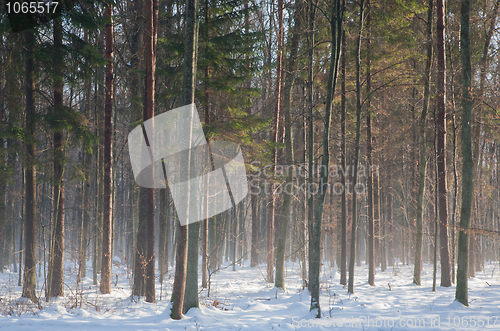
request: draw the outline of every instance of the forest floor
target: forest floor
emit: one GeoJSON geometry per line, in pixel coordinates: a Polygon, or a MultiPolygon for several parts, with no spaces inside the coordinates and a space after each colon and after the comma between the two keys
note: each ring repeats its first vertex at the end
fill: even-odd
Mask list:
{"type": "MultiPolygon", "coordinates": [[[[108,330],[278,330],[317,330],[326,329],[349,330],[500,330],[500,277],[498,263],[486,263],[484,272],[479,272],[469,282],[469,308],[454,301],[455,286],[447,288],[439,287],[439,269],[437,292],[432,292],[432,264],[424,264],[421,287],[412,283],[413,267],[401,264],[376,274],[376,286],[369,286],[367,282],[368,267],[364,265],[355,268],[355,294],[349,295],[345,286],[339,285],[339,273],[325,262],[321,276],[321,305],[323,318],[317,320],[309,311],[310,297],[308,291],[302,289],[299,266],[290,262],[287,266],[287,288],[285,293],[264,281],[265,264],[255,268],[237,266],[234,272],[228,262],[224,268],[211,276],[210,297],[205,289],[200,292],[200,308],[190,310],[182,320],[176,321],[170,319],[170,297],[174,270],[170,269],[162,286],[157,280],[156,303],[151,304],[130,295],[131,272],[119,258],[114,258],[112,294],[106,295],[99,294],[98,286],[92,285],[92,270],[88,268],[87,277],[76,291],[74,262],[66,264],[66,278],[65,297],[54,299],[50,302],[41,301],[41,309],[20,297],[22,288],[17,285],[17,273],[6,271],[0,274],[0,330],[108,330]]],[[[40,276],[38,289],[42,288],[44,278],[40,276]]]]}

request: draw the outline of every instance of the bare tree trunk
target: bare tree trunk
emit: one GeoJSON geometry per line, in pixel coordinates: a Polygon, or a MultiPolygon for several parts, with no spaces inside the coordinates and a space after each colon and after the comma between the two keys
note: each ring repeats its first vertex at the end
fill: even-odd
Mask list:
{"type": "Polygon", "coordinates": [[[419,138],[420,153],[419,172],[419,188],[417,202],[416,227],[416,239],[414,271],[414,277],[413,282],[418,285],[421,285],[422,244],[423,232],[423,219],[426,177],[427,163],[426,121],[430,91],[430,73],[432,61],[432,28],[433,6],[433,0],[429,0],[428,8],[427,27],[426,31],[427,35],[427,53],[426,66],[424,80],[424,96],[422,112],[420,119],[419,138]]]}
{"type": "MultiPolygon", "coordinates": [[[[330,155],[329,146],[329,130],[331,122],[332,103],[336,86],[339,59],[340,59],[342,28],[342,14],[343,7],[340,0],[336,0],[332,5],[331,18],[331,30],[332,44],[331,48],[329,77],[327,87],[327,93],[323,139],[323,157],[320,173],[318,197],[314,212],[314,218],[313,223],[310,228],[311,232],[310,236],[309,267],[310,272],[309,275],[309,289],[311,293],[311,302],[310,311],[317,310],[317,318],[321,317],[320,303],[319,298],[319,278],[321,262],[321,241],[322,231],[321,231],[325,197],[328,190],[329,160],[330,155]]],[[[331,190],[332,195],[334,190],[331,190]]]]}
{"type": "MultiPolygon", "coordinates": [[[[196,261],[196,288],[188,290],[195,292],[195,301],[191,300],[186,306],[184,302],[186,289],[186,280],[188,256],[188,228],[194,227],[193,231],[189,230],[189,236],[195,235],[196,243],[198,242],[199,228],[199,222],[179,227],[179,234],[176,258],[176,266],[175,277],[173,286],[171,318],[178,319],[182,318],[183,308],[185,312],[190,308],[196,306],[198,297],[197,286],[197,258],[196,261]]],[[[194,103],[194,99],[196,80],[196,55],[198,28],[197,20],[198,0],[187,0],[186,7],[186,28],[185,51],[184,74],[183,99],[184,106],[194,103]]],[[[198,247],[196,246],[196,257],[198,247]]]]}
{"type": "Polygon", "coordinates": [[[370,48],[371,44],[370,37],[370,25],[371,17],[370,8],[371,10],[370,0],[367,0],[366,7],[367,12],[366,17],[367,43],[367,74],[366,83],[367,105],[366,123],[367,137],[367,166],[369,170],[367,181],[367,189],[368,197],[367,202],[368,216],[367,220],[368,224],[368,260],[369,268],[368,281],[369,285],[374,286],[375,284],[375,264],[374,229],[373,184],[372,161],[372,144],[371,121],[370,105],[371,81],[371,75],[370,68],[371,64],[370,53],[370,48]]]}
{"type": "MultiPolygon", "coordinates": [[[[295,24],[293,30],[293,34],[290,49],[290,56],[287,66],[284,93],[284,103],[283,107],[284,115],[285,141],[285,159],[286,179],[283,194],[283,205],[282,207],[277,238],[276,265],[276,273],[275,286],[280,288],[285,289],[285,275],[284,271],[285,257],[285,250],[288,232],[292,198],[293,194],[293,180],[292,165],[294,164],[292,136],[291,110],[292,94],[295,79],[296,63],[298,48],[302,26],[302,0],[297,0],[295,4],[295,9],[294,18],[295,24]]],[[[282,6],[282,0],[280,0],[282,6]]]]}
{"type": "Polygon", "coordinates": [[[347,284],[347,270],[346,266],[347,258],[347,215],[346,211],[347,207],[346,194],[346,123],[346,46],[347,48],[345,31],[342,32],[341,69],[341,152],[341,182],[342,186],[341,205],[341,249],[340,268],[341,272],[340,279],[340,284],[345,285],[347,284]]]}
{"type": "Polygon", "coordinates": [[[432,291],[434,292],[436,291],[437,275],[437,253],[439,224],[439,190],[438,186],[439,186],[437,159],[438,159],[437,144],[436,142],[437,138],[437,117],[436,110],[435,108],[434,115],[435,126],[434,131],[434,165],[433,163],[434,171],[434,183],[435,181],[434,190],[434,238],[433,274],[433,280],[432,291]]]}
{"type": "MultiPolygon", "coordinates": [[[[90,221],[90,182],[91,184],[90,178],[92,163],[91,153],[88,152],[89,146],[83,146],[84,152],[83,169],[84,167],[84,180],[82,184],[84,192],[83,202],[83,206],[85,206],[82,211],[83,215],[82,220],[82,228],[80,248],[79,277],[81,279],[86,276],[86,266],[87,254],[86,254],[89,243],[88,236],[90,221]]],[[[85,83],[85,115],[89,120],[91,117],[91,82],[89,78],[85,83]]],[[[88,32],[85,35],[85,39],[88,43],[88,32]]]]}
{"type": "Polygon", "coordinates": [[[36,295],[36,272],[37,256],[36,252],[37,246],[37,231],[36,208],[36,140],[35,95],[34,64],[34,50],[36,41],[35,33],[33,30],[29,30],[24,33],[25,37],[26,50],[25,71],[25,89],[26,101],[25,105],[26,119],[25,134],[27,138],[25,142],[26,150],[26,157],[25,176],[26,182],[25,197],[26,211],[25,222],[25,258],[22,297],[29,298],[34,302],[38,302],[36,295]]]}
{"type": "MultiPolygon", "coordinates": [[[[312,189],[314,182],[314,138],[313,97],[313,85],[314,73],[313,69],[314,51],[314,36],[316,3],[310,1],[308,5],[308,37],[307,41],[308,53],[308,78],[307,87],[308,91],[307,108],[308,113],[307,118],[308,124],[307,137],[305,140],[307,144],[308,174],[307,179],[307,187],[312,189]]],[[[309,189],[307,189],[305,193],[307,201],[308,242],[309,268],[309,278],[308,289],[312,294],[315,285],[310,283],[315,280],[314,273],[311,269],[312,264],[311,259],[313,258],[312,249],[314,239],[313,237],[312,226],[314,222],[314,198],[309,189]]]]}
{"type": "Polygon", "coordinates": [[[251,185],[251,207],[252,227],[251,250],[251,267],[257,266],[259,261],[259,257],[258,253],[259,249],[258,233],[259,229],[258,224],[258,217],[257,213],[258,209],[258,194],[257,187],[254,187],[254,185],[257,185],[256,182],[258,180],[252,179],[256,181],[251,185]]]}
{"type": "Polygon", "coordinates": [[[389,156],[387,159],[387,163],[386,167],[387,171],[387,215],[388,241],[387,246],[388,244],[388,266],[394,266],[394,259],[393,248],[394,250],[393,241],[393,220],[392,197],[392,161],[389,156]]]}
{"type": "Polygon", "coordinates": [[[107,61],[105,79],[105,98],[104,131],[104,180],[103,200],[102,247],[101,278],[100,289],[101,293],[105,294],[109,294],[111,290],[112,240],[111,242],[112,232],[112,207],[113,156],[113,62],[113,30],[112,9],[112,5],[107,5],[105,11],[106,19],[110,21],[105,25],[106,37],[106,42],[105,57],[107,61]]]}
{"type": "Polygon", "coordinates": [[[160,194],[159,201],[160,199],[159,212],[159,228],[160,230],[158,243],[159,249],[158,255],[159,263],[160,278],[159,280],[162,285],[165,274],[168,270],[167,242],[168,220],[168,203],[167,196],[168,188],[160,190],[160,194]]]}
{"type": "Polygon", "coordinates": [[[446,133],[445,82],[446,69],[444,41],[444,5],[443,0],[437,0],[437,60],[438,68],[437,91],[437,109],[438,115],[437,126],[437,148],[438,152],[437,157],[438,174],[439,206],[440,234],[441,270],[441,286],[446,287],[451,286],[451,280],[448,237],[448,220],[447,197],[446,166],[446,133]]]}
{"type": "Polygon", "coordinates": [[[349,269],[348,292],[350,293],[354,293],[354,268],[356,260],[357,227],[357,192],[356,192],[359,150],[360,136],[361,114],[362,107],[361,102],[360,56],[361,48],[361,42],[363,29],[364,13],[364,7],[365,3],[364,0],[360,0],[359,25],[356,55],[356,132],[354,164],[353,174],[352,209],[352,218],[351,243],[349,269]]]}
{"type": "MultiPolygon", "coordinates": [[[[63,131],[56,129],[53,135],[54,154],[53,158],[54,178],[54,218],[55,222],[51,251],[52,258],[49,262],[49,281],[48,285],[47,298],[60,296],[64,296],[64,234],[65,221],[64,202],[64,154],[63,131]]],[[[54,114],[62,114],[63,100],[63,69],[64,63],[60,60],[63,58],[62,53],[62,27],[61,18],[56,18],[53,23],[54,49],[54,80],[53,84],[54,100],[54,114]]]]}
{"type": "Polygon", "coordinates": [[[470,94],[471,82],[470,40],[469,33],[470,10],[471,0],[462,0],[461,17],[461,25],[460,42],[462,69],[462,148],[463,158],[462,181],[462,203],[460,225],[461,229],[459,233],[457,281],[455,299],[468,307],[468,235],[465,230],[469,229],[472,203],[473,185],[473,166],[471,142],[471,116],[472,102],[470,94]]]}
{"type": "MultiPolygon", "coordinates": [[[[145,40],[146,64],[145,100],[144,117],[145,121],[154,117],[155,95],[156,50],[158,27],[158,17],[159,5],[158,0],[148,0],[146,3],[146,27],[145,31],[146,35],[145,40]]],[[[146,283],[146,302],[152,303],[155,302],[155,237],[154,233],[155,227],[155,219],[154,210],[155,206],[154,197],[154,189],[149,188],[147,198],[147,228],[146,283]]]]}
{"type": "MultiPolygon", "coordinates": [[[[277,36],[278,46],[278,51],[276,75],[275,103],[274,124],[272,142],[277,143],[279,139],[280,121],[281,113],[282,77],[283,37],[283,0],[278,0],[278,32],[277,36]]],[[[277,197],[275,197],[274,188],[274,184],[270,183],[269,206],[267,256],[267,282],[270,283],[274,282],[274,276],[273,272],[274,262],[274,241],[275,206],[277,197]]],[[[275,171],[275,167],[278,161],[278,152],[276,148],[273,148],[273,172],[275,171]]]]}

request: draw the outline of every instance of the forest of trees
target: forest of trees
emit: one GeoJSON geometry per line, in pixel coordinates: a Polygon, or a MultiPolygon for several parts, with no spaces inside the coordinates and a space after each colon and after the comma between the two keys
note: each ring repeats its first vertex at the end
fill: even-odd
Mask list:
{"type": "Polygon", "coordinates": [[[498,16],[500,0],[469,1],[417,0],[297,0],[293,1],[225,0],[122,0],[61,0],[54,15],[14,13],[16,1],[5,1],[0,22],[0,270],[18,272],[22,296],[36,302],[66,295],[64,279],[90,277],[104,295],[111,292],[112,266],[115,256],[130,266],[132,294],[156,302],[155,283],[173,282],[171,318],[180,319],[190,308],[199,306],[198,289],[210,287],[210,277],[229,262],[234,271],[247,262],[253,267],[261,267],[267,283],[286,289],[285,263],[299,263],[304,287],[310,291],[311,311],[321,318],[320,275],[323,264],[338,268],[340,283],[353,294],[355,265],[369,264],[368,284],[376,285],[376,272],[402,264],[413,266],[413,282],[420,286],[422,263],[434,263],[434,291],[456,284],[456,299],[468,306],[467,280],[488,263],[500,261],[500,174],[499,49],[498,16]],[[160,113],[195,103],[208,141],[224,140],[238,143],[243,151],[249,188],[247,197],[232,209],[200,222],[180,226],[169,189],[141,188],[134,181],[127,138],[130,131],[160,113]],[[165,278],[166,273],[175,269],[175,279],[165,278]]]}

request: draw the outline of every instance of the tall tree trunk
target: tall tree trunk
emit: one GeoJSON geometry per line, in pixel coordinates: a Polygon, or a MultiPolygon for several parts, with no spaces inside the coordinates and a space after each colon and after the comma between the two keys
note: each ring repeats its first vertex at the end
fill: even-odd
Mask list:
{"type": "Polygon", "coordinates": [[[427,160],[426,123],[430,91],[430,73],[432,61],[432,30],[433,4],[433,0],[429,0],[428,6],[427,25],[426,33],[427,35],[427,55],[424,79],[424,96],[422,112],[420,119],[419,136],[420,157],[419,168],[419,188],[417,202],[416,227],[416,237],[415,241],[416,245],[415,250],[414,277],[413,282],[418,285],[421,285],[422,242],[423,236],[423,219],[426,177],[427,160]]]}
{"type": "Polygon", "coordinates": [[[368,262],[369,268],[368,281],[369,285],[374,286],[375,284],[375,264],[374,229],[373,184],[372,161],[372,143],[371,120],[370,106],[371,80],[370,65],[371,67],[370,50],[371,43],[370,38],[370,23],[371,17],[370,8],[371,10],[370,0],[367,0],[366,7],[367,15],[366,13],[367,49],[366,57],[367,59],[366,85],[367,103],[366,125],[367,135],[367,166],[369,170],[367,181],[368,198],[367,201],[368,216],[367,220],[368,226],[368,262]]]}
{"type": "MultiPolygon", "coordinates": [[[[277,36],[278,46],[277,67],[276,71],[275,108],[273,129],[272,136],[273,134],[272,140],[275,144],[279,141],[280,121],[281,114],[282,76],[283,39],[283,0],[278,0],[278,32],[277,36]]],[[[267,253],[267,282],[271,284],[274,280],[273,278],[274,254],[274,239],[275,235],[274,230],[275,224],[275,206],[277,203],[274,191],[274,184],[270,183],[269,206],[267,253]]],[[[278,159],[278,152],[277,148],[273,148],[273,173],[275,172],[278,159]]]]}
{"type": "MultiPolygon", "coordinates": [[[[158,0],[148,0],[146,3],[146,25],[145,32],[146,72],[144,113],[143,119],[145,121],[154,117],[155,95],[156,50],[158,27],[158,17],[159,5],[158,0]]],[[[155,219],[154,210],[155,206],[154,197],[154,189],[149,187],[147,197],[147,234],[146,275],[146,302],[152,303],[155,302],[155,237],[154,233],[155,227],[155,219]]]]}
{"type": "Polygon", "coordinates": [[[307,144],[308,174],[306,186],[309,188],[306,190],[307,208],[308,236],[309,276],[308,290],[312,293],[314,285],[310,283],[314,281],[314,276],[311,275],[312,271],[310,266],[315,265],[311,261],[313,248],[312,248],[314,239],[313,236],[312,228],[314,221],[314,198],[310,191],[314,183],[314,139],[314,126],[313,109],[314,105],[313,86],[314,73],[313,69],[314,51],[314,40],[315,18],[316,5],[318,1],[314,3],[310,0],[308,7],[308,37],[307,41],[308,53],[308,76],[307,87],[308,91],[307,108],[308,113],[307,116],[308,125],[307,136],[305,140],[307,144]]]}
{"type": "MultiPolygon", "coordinates": [[[[330,68],[328,81],[323,138],[323,155],[322,164],[320,172],[318,200],[315,207],[315,211],[313,223],[311,227],[309,260],[310,266],[309,281],[309,287],[311,294],[311,303],[310,310],[317,310],[317,318],[321,317],[320,303],[319,298],[319,279],[321,260],[321,234],[322,236],[321,226],[323,215],[325,197],[328,190],[329,160],[330,155],[329,146],[329,131],[331,120],[332,105],[336,84],[341,47],[342,25],[342,11],[343,7],[340,0],[333,2],[330,21],[332,42],[330,60],[330,68]]],[[[333,194],[333,188],[330,193],[333,194]]]]}
{"type": "Polygon", "coordinates": [[[160,196],[159,225],[160,229],[159,240],[159,257],[160,279],[160,283],[163,283],[163,279],[165,275],[168,271],[168,234],[170,218],[170,193],[169,188],[160,190],[160,196]]]}
{"type": "MultiPolygon", "coordinates": [[[[209,254],[208,249],[208,238],[209,234],[208,227],[209,219],[205,219],[202,223],[202,288],[208,288],[208,258],[209,254]]],[[[204,84],[204,95],[205,99],[204,110],[204,125],[209,127],[210,123],[210,118],[209,95],[208,84],[204,84]]],[[[204,7],[205,16],[204,18],[206,27],[204,35],[205,40],[209,41],[209,12],[210,10],[208,0],[205,0],[204,7]]],[[[209,66],[207,65],[204,72],[206,83],[209,79],[209,66]]],[[[208,215],[208,203],[206,207],[208,215]]],[[[207,53],[209,52],[208,45],[207,46],[207,53]]],[[[208,191],[206,199],[208,200],[208,191]]],[[[246,8],[249,6],[245,3],[246,8]]],[[[208,184],[208,177],[207,180],[207,186],[208,184]]],[[[207,143],[209,142],[207,137],[207,143]]],[[[210,163],[210,160],[207,161],[210,163]]]]}
{"type": "Polygon", "coordinates": [[[258,220],[259,220],[257,212],[258,212],[258,193],[259,189],[257,185],[258,181],[256,179],[252,179],[253,183],[251,186],[250,196],[251,202],[251,213],[252,221],[251,228],[252,226],[251,249],[251,267],[257,267],[259,260],[259,231],[258,220]]]}
{"type": "Polygon", "coordinates": [[[360,6],[359,19],[359,26],[356,53],[356,127],[355,150],[353,176],[352,205],[352,219],[351,242],[349,268],[348,293],[354,293],[354,270],[356,259],[357,226],[357,194],[356,190],[359,153],[360,136],[361,116],[362,105],[361,102],[360,58],[362,34],[363,30],[364,12],[364,0],[361,0],[359,6],[360,6]]]}
{"type": "MultiPolygon", "coordinates": [[[[63,131],[60,129],[55,129],[53,136],[53,164],[54,186],[54,215],[55,225],[50,254],[49,269],[49,279],[46,293],[47,298],[60,296],[64,296],[64,228],[65,224],[64,199],[64,154],[63,131]]],[[[54,106],[53,110],[54,114],[63,114],[63,82],[62,78],[63,74],[62,49],[62,27],[61,19],[58,18],[53,20],[54,56],[53,60],[54,66],[54,75],[53,88],[54,106]]]]}
{"type": "Polygon", "coordinates": [[[105,52],[106,63],[105,84],[105,103],[104,126],[104,180],[103,200],[102,247],[101,278],[100,289],[101,293],[108,294],[111,292],[111,277],[112,255],[111,247],[112,227],[112,176],[113,164],[112,166],[113,156],[113,103],[113,33],[112,6],[108,4],[105,10],[105,16],[108,21],[105,26],[106,41],[105,52]]]}
{"type": "MultiPolygon", "coordinates": [[[[197,266],[199,226],[199,222],[179,227],[179,234],[176,258],[176,268],[173,288],[171,318],[178,319],[182,318],[182,312],[187,310],[192,307],[197,307],[198,303],[197,280],[197,266]],[[196,245],[196,261],[192,268],[196,282],[187,285],[186,275],[188,266],[188,231],[190,236],[196,236],[189,245],[196,245]],[[190,294],[186,304],[184,301],[186,288],[190,294]]],[[[186,5],[186,26],[184,74],[183,101],[184,105],[188,105],[194,103],[195,96],[196,76],[196,55],[198,28],[197,20],[198,0],[187,0],[186,5]]],[[[192,253],[194,248],[191,248],[192,253]]]]}
{"type": "Polygon", "coordinates": [[[437,159],[438,159],[437,144],[437,120],[436,107],[434,110],[434,120],[435,124],[434,131],[434,139],[433,143],[434,153],[434,162],[433,166],[434,174],[434,208],[434,234],[433,271],[433,280],[432,291],[434,292],[436,291],[437,275],[437,255],[438,247],[437,249],[438,242],[439,220],[439,204],[438,206],[439,198],[439,191],[438,184],[439,186],[437,159]]]}
{"type": "Polygon", "coordinates": [[[459,233],[458,255],[457,281],[455,298],[464,305],[468,306],[468,243],[469,237],[466,231],[470,225],[470,219],[472,203],[473,185],[473,166],[471,140],[471,120],[472,100],[470,95],[471,81],[470,39],[469,34],[470,8],[471,0],[462,0],[461,17],[461,25],[460,42],[462,69],[462,150],[463,159],[462,180],[462,201],[460,225],[461,229],[459,233]]]}
{"type": "MultiPolygon", "coordinates": [[[[88,240],[88,236],[90,221],[90,193],[91,189],[90,185],[91,181],[90,178],[92,163],[92,154],[87,150],[91,147],[84,144],[83,149],[84,158],[83,163],[84,172],[83,191],[84,189],[83,204],[84,207],[82,211],[83,215],[82,220],[82,228],[80,248],[79,277],[81,279],[86,276],[86,271],[87,249],[89,244],[88,240]]],[[[91,82],[89,78],[85,83],[85,115],[90,121],[91,115],[91,82]]],[[[86,43],[90,40],[86,31],[85,36],[86,43]]]]}
{"type": "Polygon", "coordinates": [[[341,249],[340,268],[341,272],[340,279],[340,284],[345,285],[347,284],[347,241],[347,217],[346,185],[346,51],[347,45],[346,40],[345,31],[342,32],[341,69],[341,152],[341,182],[342,186],[341,203],[341,249]]]}
{"type": "Polygon", "coordinates": [[[291,110],[292,94],[295,78],[297,53],[301,34],[302,24],[302,0],[297,0],[295,4],[294,23],[293,34],[290,49],[290,56],[288,62],[285,81],[283,109],[284,113],[285,143],[285,160],[286,178],[283,193],[283,202],[279,224],[279,229],[277,237],[276,266],[276,271],[275,286],[279,288],[285,289],[285,275],[284,271],[285,257],[285,250],[288,232],[289,232],[289,223],[291,207],[291,203],[293,195],[293,176],[292,169],[294,162],[292,136],[291,110]]]}
{"type": "Polygon", "coordinates": [[[444,44],[444,5],[443,0],[437,0],[437,63],[438,67],[437,90],[437,110],[438,114],[437,127],[437,147],[438,153],[437,155],[439,202],[440,246],[441,262],[441,286],[446,287],[451,286],[451,279],[449,254],[448,231],[447,187],[446,176],[446,115],[445,100],[446,92],[445,88],[446,74],[445,49],[444,44]]]}
{"type": "Polygon", "coordinates": [[[35,106],[35,91],[34,68],[34,50],[36,41],[35,32],[31,30],[24,32],[26,49],[25,72],[25,90],[26,100],[25,104],[26,120],[25,134],[26,138],[25,144],[26,148],[26,155],[25,178],[26,182],[25,197],[25,258],[22,297],[29,298],[34,302],[38,302],[36,295],[37,233],[36,206],[36,129],[35,106]]]}

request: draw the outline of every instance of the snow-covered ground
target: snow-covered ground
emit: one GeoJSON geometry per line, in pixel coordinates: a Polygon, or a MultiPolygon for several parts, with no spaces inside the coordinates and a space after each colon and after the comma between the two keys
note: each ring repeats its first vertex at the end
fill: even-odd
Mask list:
{"type": "MultiPolygon", "coordinates": [[[[0,330],[42,330],[46,331],[65,330],[188,330],[315,330],[326,329],[349,330],[500,330],[500,287],[498,263],[486,264],[485,270],[469,281],[469,308],[454,302],[455,287],[446,288],[438,287],[436,292],[432,292],[432,265],[425,265],[422,277],[423,286],[412,285],[412,266],[400,265],[376,274],[376,287],[367,285],[367,266],[356,267],[355,295],[349,295],[346,288],[339,284],[339,273],[325,264],[323,268],[321,290],[321,305],[323,318],[317,320],[309,311],[310,297],[307,290],[302,290],[298,264],[288,263],[287,268],[287,288],[285,292],[278,290],[264,281],[265,265],[251,269],[247,264],[233,272],[231,265],[211,276],[211,295],[207,298],[207,290],[200,291],[200,309],[191,309],[181,321],[170,320],[170,297],[174,270],[170,270],[162,288],[157,279],[156,303],[150,304],[131,296],[129,271],[116,257],[112,272],[119,277],[113,276],[113,286],[111,295],[102,295],[89,277],[83,280],[83,286],[76,290],[74,265],[67,265],[65,297],[41,303],[42,309],[20,298],[21,288],[17,286],[17,274],[6,271],[0,275],[0,330]]],[[[89,269],[87,275],[93,275],[89,269]]]]}

